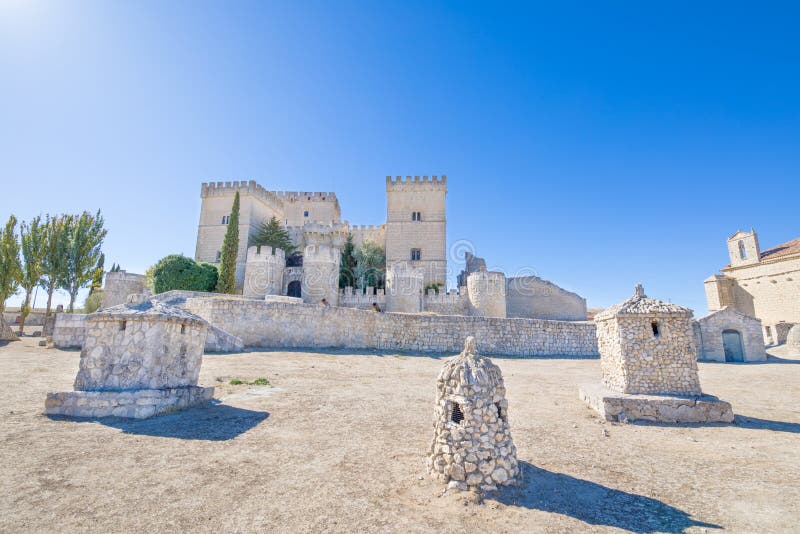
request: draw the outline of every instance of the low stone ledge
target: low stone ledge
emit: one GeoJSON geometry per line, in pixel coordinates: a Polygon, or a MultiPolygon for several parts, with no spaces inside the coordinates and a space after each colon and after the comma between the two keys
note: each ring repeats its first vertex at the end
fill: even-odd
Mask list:
{"type": "Polygon", "coordinates": [[[635,395],[616,392],[599,384],[583,384],[579,386],[579,397],[608,421],[614,422],[639,420],[644,421],[670,423],[733,423],[734,415],[730,404],[711,395],[691,396],[656,395],[635,395]]]}
{"type": "Polygon", "coordinates": [[[48,393],[45,402],[45,414],[87,418],[116,417],[143,419],[157,415],[181,410],[209,402],[213,398],[214,387],[187,386],[177,388],[110,391],[77,391],[48,393]]]}

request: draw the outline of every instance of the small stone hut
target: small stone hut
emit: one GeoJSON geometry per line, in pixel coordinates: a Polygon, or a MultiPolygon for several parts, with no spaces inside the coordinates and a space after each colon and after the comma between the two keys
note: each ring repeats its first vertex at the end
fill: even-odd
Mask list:
{"type": "Polygon", "coordinates": [[[732,307],[725,307],[710,313],[706,316],[695,321],[694,328],[698,359],[725,362],[736,362],[767,361],[761,320],[746,314],[732,307]]]}
{"type": "Polygon", "coordinates": [[[73,392],[51,393],[47,395],[45,413],[82,417],[98,417],[113,416],[135,418],[146,418],[163,412],[174,411],[209,401],[213,394],[213,388],[198,387],[197,383],[209,325],[202,319],[184,310],[155,301],[146,300],[140,295],[131,295],[129,302],[87,316],[85,338],[73,392]]]}
{"type": "Polygon", "coordinates": [[[434,411],[434,436],[429,452],[427,463],[431,474],[448,483],[448,487],[462,490],[485,491],[495,491],[498,485],[511,485],[515,483],[519,474],[515,447],[512,441],[508,419],[508,407],[501,370],[491,360],[477,354],[475,338],[470,336],[466,339],[463,352],[446,362],[437,380],[436,404],[434,411]]]}
{"type": "Polygon", "coordinates": [[[730,404],[702,394],[699,380],[691,309],[647,297],[641,285],[637,285],[632,297],[603,311],[595,317],[598,346],[601,358],[602,386],[588,385],[581,386],[581,397],[609,420],[636,419],[667,422],[692,422],[733,421],[733,415],[730,404]]]}

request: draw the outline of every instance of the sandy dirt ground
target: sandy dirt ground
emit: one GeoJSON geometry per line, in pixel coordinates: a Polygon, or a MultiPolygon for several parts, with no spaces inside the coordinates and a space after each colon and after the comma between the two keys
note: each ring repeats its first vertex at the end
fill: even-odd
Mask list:
{"type": "Polygon", "coordinates": [[[681,426],[603,423],[577,399],[577,384],[599,378],[598,359],[493,359],[505,372],[512,432],[525,478],[520,486],[477,501],[468,494],[448,493],[425,473],[424,456],[430,441],[435,379],[442,364],[442,357],[374,353],[268,352],[205,356],[200,385],[218,385],[216,404],[147,420],[67,420],[42,416],[45,392],[70,390],[78,367],[79,352],[38,348],[34,337],[0,347],[0,532],[171,532],[192,530],[202,532],[559,532],[624,530],[640,532],[667,531],[800,532],[800,358],[777,351],[766,364],[700,364],[703,389],[732,403],[738,419],[734,425],[681,426]],[[250,381],[266,376],[272,386],[228,385],[231,379],[250,381]]]}

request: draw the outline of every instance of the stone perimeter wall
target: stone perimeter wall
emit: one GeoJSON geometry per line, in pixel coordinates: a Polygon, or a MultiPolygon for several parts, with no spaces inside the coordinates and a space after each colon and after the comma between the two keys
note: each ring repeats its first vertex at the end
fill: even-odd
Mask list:
{"type": "Polygon", "coordinates": [[[85,338],[86,314],[79,314],[57,313],[55,320],[55,324],[52,335],[52,339],[54,346],[61,349],[66,348],[82,348],[85,338]]]}
{"type": "Polygon", "coordinates": [[[376,349],[431,352],[459,352],[466,337],[472,335],[478,340],[478,350],[485,354],[520,356],[562,355],[567,356],[598,356],[594,324],[589,322],[574,322],[531,319],[509,319],[459,316],[440,316],[386,313],[346,308],[324,307],[316,305],[263,302],[216,297],[212,298],[189,298],[182,307],[204,318],[212,324],[242,339],[246,347],[305,348],[320,348],[343,347],[357,349],[376,349]]]}

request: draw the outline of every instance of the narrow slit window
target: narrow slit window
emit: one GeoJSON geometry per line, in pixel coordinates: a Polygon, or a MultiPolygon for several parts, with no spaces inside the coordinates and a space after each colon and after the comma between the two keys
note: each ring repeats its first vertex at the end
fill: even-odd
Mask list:
{"type": "Polygon", "coordinates": [[[741,259],[747,259],[747,255],[745,245],[743,240],[740,240],[738,243],[740,258],[741,259]]]}
{"type": "Polygon", "coordinates": [[[186,325],[182,323],[180,333],[183,334],[187,333],[186,332],[186,325]]]}
{"type": "Polygon", "coordinates": [[[217,251],[216,256],[216,261],[219,262],[221,261],[221,251],[217,251]]]}
{"type": "Polygon", "coordinates": [[[464,415],[459,404],[454,403],[452,409],[451,408],[450,420],[455,423],[459,424],[464,420],[464,415]]]}
{"type": "Polygon", "coordinates": [[[126,330],[127,322],[125,321],[121,321],[119,326],[119,330],[121,331],[125,331],[126,330]]]}
{"type": "Polygon", "coordinates": [[[658,322],[653,321],[655,322],[651,322],[651,326],[654,338],[655,337],[659,337],[660,335],[660,328],[658,322]]]}
{"type": "Polygon", "coordinates": [[[498,402],[494,404],[497,410],[497,416],[498,420],[504,421],[505,419],[504,420],[501,404],[498,402]]]}

